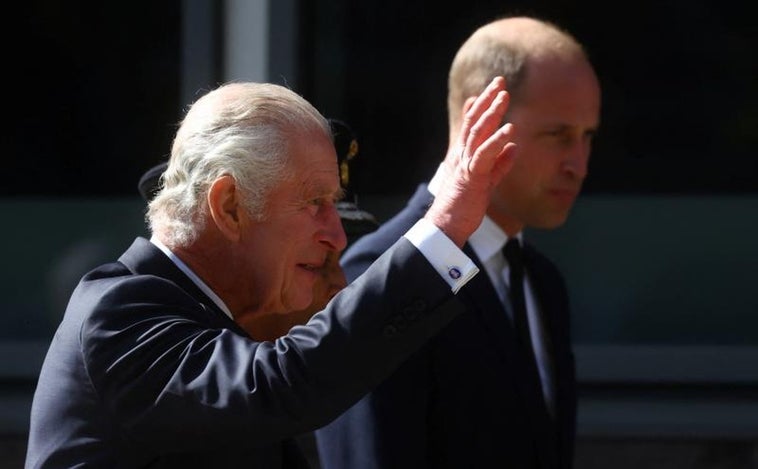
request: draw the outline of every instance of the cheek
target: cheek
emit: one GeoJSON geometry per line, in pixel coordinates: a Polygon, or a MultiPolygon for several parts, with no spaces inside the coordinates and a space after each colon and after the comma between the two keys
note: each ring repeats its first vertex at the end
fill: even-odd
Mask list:
{"type": "Polygon", "coordinates": [[[247,278],[239,280],[248,284],[257,298],[265,298],[267,302],[274,298],[278,298],[281,294],[282,284],[287,282],[284,266],[287,255],[281,250],[281,246],[269,239],[257,239],[251,241],[244,261],[246,265],[247,278]]]}
{"type": "Polygon", "coordinates": [[[543,152],[539,153],[535,152],[519,166],[513,175],[512,183],[519,187],[521,192],[525,194],[537,194],[547,186],[552,185],[561,173],[560,167],[561,157],[554,153],[543,152]]]}
{"type": "Polygon", "coordinates": [[[499,192],[506,198],[518,198],[526,193],[530,192],[530,188],[534,187],[539,178],[534,166],[534,161],[526,157],[528,155],[522,155],[524,157],[515,162],[510,172],[504,178],[498,187],[499,192]]]}

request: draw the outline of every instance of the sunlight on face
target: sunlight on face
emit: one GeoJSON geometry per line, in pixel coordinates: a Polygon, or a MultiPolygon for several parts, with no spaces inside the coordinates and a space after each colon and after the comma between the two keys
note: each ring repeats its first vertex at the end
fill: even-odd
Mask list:
{"type": "Polygon", "coordinates": [[[599,124],[600,104],[600,88],[596,77],[588,62],[543,63],[530,70],[530,79],[523,84],[517,104],[513,105],[509,118],[516,128],[517,157],[513,167],[500,184],[493,197],[488,214],[511,235],[528,226],[539,228],[554,228],[564,223],[580,191],[587,172],[592,140],[599,124]]]}
{"type": "Polygon", "coordinates": [[[313,290],[329,253],[342,251],[346,244],[346,238],[335,204],[342,194],[339,182],[336,154],[333,146],[327,135],[302,135],[291,140],[291,160],[286,181],[272,191],[268,200],[266,219],[251,224],[245,235],[244,244],[252,281],[253,294],[256,299],[256,310],[268,313],[284,313],[305,309],[313,300],[313,290]]]}

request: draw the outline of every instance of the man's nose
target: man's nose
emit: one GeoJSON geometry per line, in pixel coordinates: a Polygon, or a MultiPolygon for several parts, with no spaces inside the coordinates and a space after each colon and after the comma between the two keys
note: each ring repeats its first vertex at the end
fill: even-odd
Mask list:
{"type": "Polygon", "coordinates": [[[569,174],[573,177],[582,180],[587,176],[590,148],[588,144],[583,142],[578,142],[565,157],[561,165],[561,169],[569,174]]]}
{"type": "Polygon", "coordinates": [[[325,244],[332,250],[340,252],[345,249],[347,243],[347,239],[338,210],[337,210],[336,206],[331,206],[325,220],[324,227],[321,231],[319,241],[325,244]]]}

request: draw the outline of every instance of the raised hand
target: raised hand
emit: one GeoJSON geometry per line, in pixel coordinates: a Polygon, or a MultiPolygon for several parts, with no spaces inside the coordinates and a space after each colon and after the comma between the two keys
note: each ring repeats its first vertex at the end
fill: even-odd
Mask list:
{"type": "Polygon", "coordinates": [[[460,248],[480,224],[486,212],[491,191],[511,168],[516,151],[516,145],[512,141],[514,130],[510,123],[501,126],[509,101],[509,96],[505,88],[505,80],[501,77],[496,77],[476,99],[465,114],[458,139],[458,144],[446,158],[444,176],[434,202],[424,217],[439,228],[460,248]]]}

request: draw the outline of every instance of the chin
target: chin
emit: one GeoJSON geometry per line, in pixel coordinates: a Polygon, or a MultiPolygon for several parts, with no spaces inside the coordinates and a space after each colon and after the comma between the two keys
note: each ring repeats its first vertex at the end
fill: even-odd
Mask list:
{"type": "Polygon", "coordinates": [[[289,304],[287,309],[287,313],[295,311],[299,311],[308,308],[311,304],[313,300],[312,296],[305,298],[301,298],[293,299],[289,304]]]}
{"type": "Polygon", "coordinates": [[[533,228],[549,230],[558,228],[562,226],[566,221],[568,217],[568,214],[564,214],[559,216],[547,217],[538,220],[534,223],[528,224],[533,228]]]}

